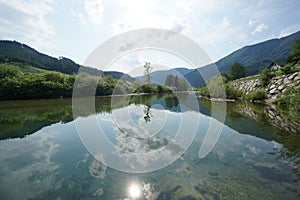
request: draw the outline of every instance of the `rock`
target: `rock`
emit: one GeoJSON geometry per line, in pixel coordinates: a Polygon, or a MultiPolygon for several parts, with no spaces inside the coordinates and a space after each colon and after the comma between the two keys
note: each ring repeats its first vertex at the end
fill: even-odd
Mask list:
{"type": "Polygon", "coordinates": [[[271,94],[275,94],[277,90],[277,88],[272,88],[274,89],[271,89],[269,93],[271,94]]]}
{"type": "Polygon", "coordinates": [[[285,83],[283,84],[290,84],[292,82],[287,78],[288,77],[284,78],[283,82],[285,83]]]}
{"type": "Polygon", "coordinates": [[[277,99],[277,95],[275,95],[270,98],[273,100],[277,99]]]}
{"type": "Polygon", "coordinates": [[[271,110],[268,111],[269,115],[274,116],[275,116],[274,112],[271,110]]]}
{"type": "Polygon", "coordinates": [[[278,90],[280,90],[280,91],[284,89],[284,85],[279,85],[278,90]]]}
{"type": "Polygon", "coordinates": [[[282,93],[284,93],[288,90],[286,88],[282,90],[282,93]]]}
{"type": "Polygon", "coordinates": [[[271,90],[277,86],[274,84],[273,83],[270,87],[270,91],[271,90]]]}
{"type": "Polygon", "coordinates": [[[298,72],[296,72],[294,73],[289,76],[288,77],[289,80],[293,80],[298,74],[298,72]]]}

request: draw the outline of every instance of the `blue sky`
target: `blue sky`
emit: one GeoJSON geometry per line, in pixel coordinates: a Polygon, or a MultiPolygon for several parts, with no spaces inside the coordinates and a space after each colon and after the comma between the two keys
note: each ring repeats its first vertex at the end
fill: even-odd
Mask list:
{"type": "MultiPolygon", "coordinates": [[[[98,46],[108,39],[120,33],[138,28],[166,28],[184,34],[196,42],[204,49],[211,59],[215,61],[244,46],[273,38],[279,38],[300,30],[300,0],[250,0],[246,1],[230,0],[204,0],[124,0],[75,0],[71,1],[55,0],[0,0],[0,39],[16,40],[29,45],[39,51],[56,57],[63,56],[70,58],[82,65],[88,55],[98,46]]],[[[171,65],[175,67],[185,66],[185,63],[174,59],[164,59],[173,61],[163,63],[161,54],[144,51],[121,59],[115,63],[115,69],[126,71],[126,66],[137,61],[154,60],[158,64],[171,65]]]]}

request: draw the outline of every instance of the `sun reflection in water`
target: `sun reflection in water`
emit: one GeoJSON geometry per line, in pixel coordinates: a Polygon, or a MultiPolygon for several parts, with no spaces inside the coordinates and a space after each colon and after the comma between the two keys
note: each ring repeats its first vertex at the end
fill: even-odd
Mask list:
{"type": "Polygon", "coordinates": [[[140,186],[137,184],[132,183],[129,187],[128,190],[128,192],[130,196],[132,199],[136,199],[140,197],[142,192],[140,186]]]}

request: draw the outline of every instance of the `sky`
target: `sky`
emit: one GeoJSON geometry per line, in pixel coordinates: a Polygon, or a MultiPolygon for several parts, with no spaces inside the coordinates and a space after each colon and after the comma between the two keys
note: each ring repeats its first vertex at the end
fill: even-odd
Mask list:
{"type": "MultiPolygon", "coordinates": [[[[56,57],[62,56],[67,57],[80,64],[84,64],[88,56],[100,45],[111,38],[127,31],[143,28],[158,28],[171,30],[184,35],[198,44],[206,53],[212,62],[217,60],[244,46],[253,44],[273,38],[280,38],[300,30],[300,0],[250,0],[246,1],[234,0],[171,0],[74,0],[70,1],[58,0],[0,0],[0,39],[5,40],[15,40],[28,45],[43,53],[56,57]]],[[[170,67],[191,67],[187,62],[169,53],[144,49],[139,51],[128,54],[115,61],[108,69],[129,72],[133,66],[142,66],[145,61],[170,67]]]]}

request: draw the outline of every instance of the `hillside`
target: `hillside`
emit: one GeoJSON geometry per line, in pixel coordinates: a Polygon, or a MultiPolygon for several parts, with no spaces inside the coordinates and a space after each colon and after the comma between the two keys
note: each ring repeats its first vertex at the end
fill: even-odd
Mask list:
{"type": "MultiPolygon", "coordinates": [[[[228,72],[231,65],[235,62],[239,62],[243,64],[246,68],[248,72],[248,75],[253,75],[258,73],[262,69],[270,65],[273,61],[277,62],[286,61],[288,57],[291,50],[291,47],[295,39],[300,36],[300,31],[285,37],[278,39],[274,39],[248,46],[246,46],[236,51],[221,59],[215,63],[220,71],[228,72]]],[[[192,86],[200,86],[204,84],[204,82],[202,78],[199,74],[197,70],[195,70],[185,75],[185,78],[189,81],[192,86]]],[[[212,77],[212,76],[216,75],[209,71],[209,65],[198,68],[200,72],[212,77]]]]}
{"type": "MultiPolygon", "coordinates": [[[[0,63],[13,63],[21,68],[22,71],[31,72],[38,72],[40,69],[45,70],[56,71],[67,74],[76,74],[80,67],[89,74],[94,75],[98,75],[102,73],[102,71],[94,68],[82,66],[76,63],[70,59],[63,57],[55,58],[39,52],[32,48],[24,44],[14,41],[0,40],[0,63]],[[39,69],[33,69],[37,67],[39,69]]],[[[104,75],[110,75],[114,78],[119,79],[122,77],[122,79],[131,82],[136,80],[124,73],[111,71],[112,72],[104,72],[104,75]]]]}

